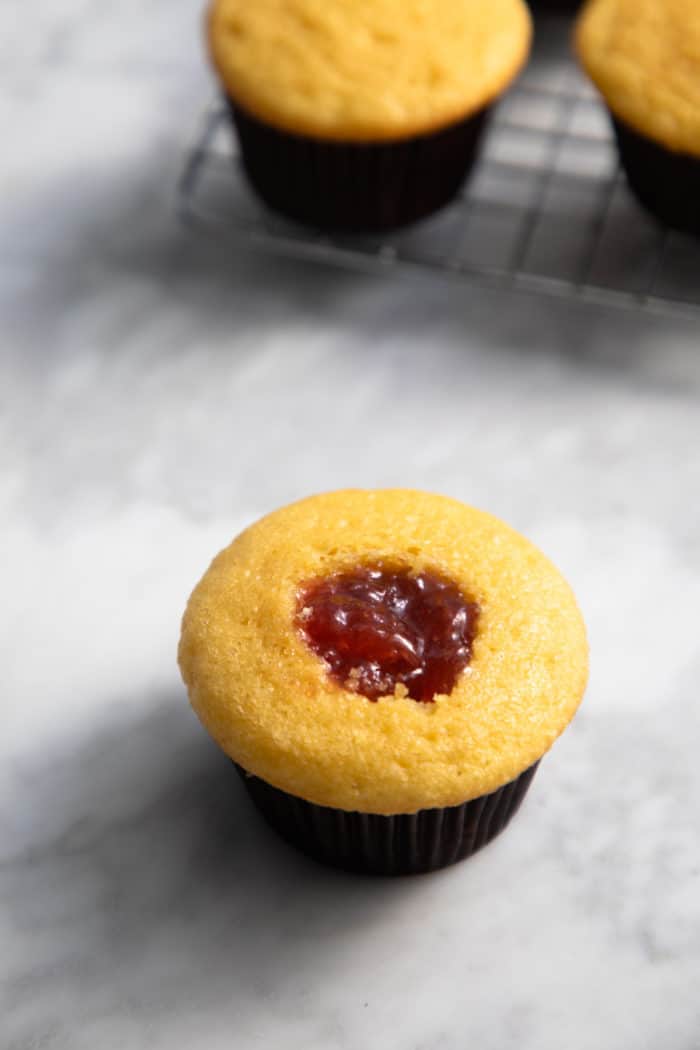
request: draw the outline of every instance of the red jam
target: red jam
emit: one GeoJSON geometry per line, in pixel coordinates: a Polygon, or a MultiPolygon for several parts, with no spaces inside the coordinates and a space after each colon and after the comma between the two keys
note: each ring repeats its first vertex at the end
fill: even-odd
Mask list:
{"type": "Polygon", "coordinates": [[[298,597],[297,624],[311,649],[327,664],[330,674],[346,687],[374,701],[383,696],[393,694],[398,683],[404,685],[410,697],[417,701],[431,702],[436,694],[449,694],[470,659],[479,611],[478,605],[466,599],[454,582],[429,572],[413,575],[404,569],[391,569],[379,564],[360,567],[311,582],[298,597]]]}

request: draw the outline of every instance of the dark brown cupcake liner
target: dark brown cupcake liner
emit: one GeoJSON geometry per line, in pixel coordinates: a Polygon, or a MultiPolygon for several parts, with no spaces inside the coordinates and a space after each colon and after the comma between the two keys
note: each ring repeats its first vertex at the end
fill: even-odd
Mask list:
{"type": "Polygon", "coordinates": [[[417,221],[448,203],[459,191],[475,161],[479,143],[491,107],[486,108],[464,120],[438,132],[385,143],[330,142],[279,130],[261,122],[228,98],[229,108],[238,134],[244,169],[255,191],[272,208],[294,220],[320,229],[360,233],[387,230],[417,221]]]}
{"type": "Polygon", "coordinates": [[[641,203],[665,224],[679,230],[700,236],[700,158],[683,152],[675,152],[662,146],[638,132],[613,115],[612,121],[619,149],[622,165],[631,188],[641,203]]]}
{"type": "Polygon", "coordinates": [[[561,14],[572,14],[577,13],[585,0],[528,0],[530,8],[536,13],[561,14]]]}
{"type": "Polygon", "coordinates": [[[491,841],[505,828],[520,807],[540,763],[535,763],[514,780],[492,793],[453,807],[421,810],[417,813],[387,816],[345,811],[313,804],[275,788],[237,766],[249,794],[267,822],[289,843],[322,863],[355,872],[378,875],[404,875],[431,872],[467,858],[491,841]]]}

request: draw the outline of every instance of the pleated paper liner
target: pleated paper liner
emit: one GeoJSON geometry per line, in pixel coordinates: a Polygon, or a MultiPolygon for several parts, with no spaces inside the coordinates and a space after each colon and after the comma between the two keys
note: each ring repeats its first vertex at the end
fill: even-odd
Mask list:
{"type": "Polygon", "coordinates": [[[633,129],[624,122],[613,116],[612,121],[624,170],[631,188],[642,204],[663,222],[676,229],[699,236],[700,232],[700,157],[668,149],[633,129]]]}
{"type": "Polygon", "coordinates": [[[514,780],[492,793],[453,807],[423,810],[413,814],[386,816],[346,811],[315,805],[276,788],[236,766],[253,801],[271,827],[292,845],[323,863],[355,872],[379,875],[402,875],[424,873],[443,868],[470,856],[496,837],[508,824],[519,808],[532,781],[539,763],[535,763],[514,780]]]}
{"type": "Polygon", "coordinates": [[[555,14],[574,15],[582,6],[585,0],[528,0],[529,5],[535,14],[545,13],[548,14],[555,14]]]}
{"type": "Polygon", "coordinates": [[[238,134],[244,170],[257,193],[272,208],[294,220],[320,229],[360,233],[387,230],[417,221],[448,203],[459,191],[474,163],[490,107],[440,131],[399,141],[359,143],[327,141],[282,131],[261,122],[228,98],[229,109],[238,134]]]}

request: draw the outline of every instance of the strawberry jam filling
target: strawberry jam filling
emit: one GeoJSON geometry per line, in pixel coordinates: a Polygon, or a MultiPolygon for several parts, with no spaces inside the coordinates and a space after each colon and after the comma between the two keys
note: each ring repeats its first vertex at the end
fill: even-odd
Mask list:
{"type": "Polygon", "coordinates": [[[417,701],[431,702],[436,695],[450,693],[459,676],[469,663],[479,612],[478,605],[465,597],[455,583],[433,572],[425,572],[415,575],[402,568],[390,568],[379,564],[359,567],[310,582],[298,597],[297,624],[308,645],[326,664],[330,675],[344,686],[374,701],[382,696],[394,694],[397,685],[402,685],[410,697],[417,701]]]}

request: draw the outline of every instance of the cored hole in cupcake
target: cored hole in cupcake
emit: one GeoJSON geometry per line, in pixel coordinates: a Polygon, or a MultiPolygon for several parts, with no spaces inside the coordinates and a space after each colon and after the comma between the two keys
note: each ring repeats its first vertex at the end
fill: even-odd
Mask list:
{"type": "Polygon", "coordinates": [[[402,684],[415,701],[431,702],[437,694],[449,694],[469,662],[479,614],[479,606],[466,598],[454,582],[433,572],[411,573],[404,568],[392,568],[379,564],[359,567],[309,582],[298,597],[297,624],[310,648],[328,665],[330,675],[344,686],[374,701],[383,696],[393,694],[397,685],[402,684]]]}

